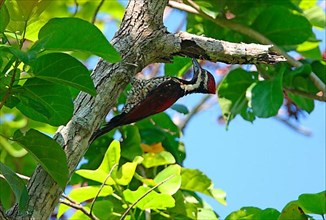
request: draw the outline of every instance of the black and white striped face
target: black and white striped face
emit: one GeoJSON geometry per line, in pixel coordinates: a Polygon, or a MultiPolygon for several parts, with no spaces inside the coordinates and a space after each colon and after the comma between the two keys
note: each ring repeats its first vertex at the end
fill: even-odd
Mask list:
{"type": "Polygon", "coordinates": [[[210,73],[206,70],[202,69],[200,65],[195,58],[194,60],[193,58],[193,63],[194,77],[190,84],[182,84],[181,87],[185,92],[186,94],[193,93],[208,93],[215,94],[216,90],[216,87],[215,80],[211,73],[210,73]]]}

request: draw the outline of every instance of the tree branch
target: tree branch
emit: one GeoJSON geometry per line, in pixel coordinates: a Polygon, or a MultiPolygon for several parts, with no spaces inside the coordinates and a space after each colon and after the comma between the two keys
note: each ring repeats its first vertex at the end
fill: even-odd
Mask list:
{"type": "Polygon", "coordinates": [[[209,60],[213,62],[220,61],[225,63],[234,64],[243,64],[266,63],[273,64],[282,61],[286,61],[283,56],[276,55],[271,51],[272,45],[247,44],[243,43],[233,43],[229,42],[201,36],[196,35],[184,32],[180,32],[175,34],[176,40],[180,46],[179,50],[174,53],[176,55],[183,55],[193,57],[197,57],[203,59],[209,60]]]}
{"type": "Polygon", "coordinates": [[[311,136],[311,134],[312,134],[310,130],[307,130],[307,129],[303,127],[297,126],[291,123],[290,121],[279,116],[275,116],[274,118],[279,121],[283,123],[290,128],[295,131],[306,136],[311,136]]]}
{"type": "Polygon", "coordinates": [[[90,212],[85,209],[82,205],[75,202],[68,201],[61,199],[60,198],[59,202],[73,208],[77,210],[80,210],[82,212],[91,219],[94,220],[100,220],[90,212]]]}
{"type": "MultiPolygon", "coordinates": [[[[299,67],[302,66],[302,63],[296,60],[275,44],[270,40],[263,35],[249,27],[243,25],[239,23],[236,23],[232,21],[220,18],[214,18],[207,14],[203,11],[201,9],[196,3],[191,0],[185,0],[189,5],[181,3],[177,3],[174,1],[169,1],[169,6],[174,8],[188,12],[193,14],[197,14],[207,19],[224,28],[227,28],[236,31],[252,38],[263,44],[273,45],[273,50],[277,53],[281,55],[286,59],[288,63],[295,67],[299,67]]],[[[315,73],[311,72],[309,76],[312,81],[318,89],[322,91],[325,97],[325,89],[326,91],[325,84],[319,78],[315,73]]]]}

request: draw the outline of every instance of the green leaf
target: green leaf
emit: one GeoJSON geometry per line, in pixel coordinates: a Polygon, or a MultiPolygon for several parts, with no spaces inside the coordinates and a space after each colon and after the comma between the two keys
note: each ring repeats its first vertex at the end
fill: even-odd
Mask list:
{"type": "Polygon", "coordinates": [[[163,193],[171,195],[175,194],[179,189],[181,185],[181,175],[180,177],[181,167],[178,165],[171,165],[169,166],[163,170],[158,174],[156,176],[154,179],[154,181],[158,184],[163,181],[173,176],[175,177],[173,177],[158,187],[158,190],[163,193]]]}
{"type": "Polygon", "coordinates": [[[305,214],[300,206],[299,206],[297,201],[293,201],[289,203],[283,208],[283,209],[278,219],[279,220],[290,220],[288,219],[295,220],[308,220],[307,216],[305,214]]]}
{"type": "MultiPolygon", "coordinates": [[[[84,187],[81,187],[72,189],[69,194],[68,196],[73,200],[79,203],[95,198],[95,197],[100,189],[102,187],[100,186],[88,186],[84,187]]],[[[98,196],[99,197],[104,197],[112,194],[113,192],[113,190],[111,186],[104,185],[101,191],[98,196]]],[[[60,203],[57,215],[57,218],[60,218],[63,214],[65,212],[71,207],[68,206],[60,203]]]]}
{"type": "Polygon", "coordinates": [[[135,162],[128,162],[124,164],[123,164],[114,177],[115,182],[121,185],[128,185],[131,181],[135,173],[137,166],[142,160],[142,158],[138,156],[137,156],[134,161],[135,162]]]}
{"type": "Polygon", "coordinates": [[[308,20],[303,16],[299,14],[294,13],[285,7],[279,6],[272,6],[263,11],[256,19],[252,26],[253,28],[261,33],[271,40],[276,44],[281,45],[293,45],[302,43],[310,37],[312,33],[312,28],[308,20]]]}
{"type": "Polygon", "coordinates": [[[326,76],[325,72],[326,66],[326,62],[322,61],[313,61],[311,65],[313,71],[323,82],[324,83],[326,84],[326,76]]]}
{"type": "Polygon", "coordinates": [[[171,195],[159,193],[152,191],[146,195],[146,196],[141,199],[139,199],[151,189],[151,188],[143,186],[140,186],[137,190],[133,191],[129,189],[128,189],[123,192],[124,198],[125,198],[127,202],[132,203],[137,202],[135,201],[140,200],[136,203],[135,207],[137,207],[141,209],[141,210],[150,209],[163,209],[167,208],[174,207],[175,203],[175,201],[171,195]]]}
{"type": "Polygon", "coordinates": [[[111,185],[115,183],[111,177],[115,177],[118,168],[115,166],[119,164],[121,150],[120,149],[120,142],[115,140],[110,144],[110,145],[107,150],[104,157],[102,162],[99,167],[95,170],[91,170],[81,169],[76,171],[77,174],[85,178],[102,183],[103,183],[111,170],[112,170],[111,176],[108,179],[106,183],[111,185]]]}
{"type": "Polygon", "coordinates": [[[224,119],[229,123],[236,115],[242,112],[247,110],[248,102],[246,95],[247,90],[250,85],[256,81],[257,77],[257,72],[248,72],[240,68],[239,68],[229,72],[229,73],[223,80],[220,84],[218,88],[218,98],[221,108],[224,119]]]}
{"type": "Polygon", "coordinates": [[[147,153],[143,155],[144,160],[143,160],[142,164],[147,168],[155,167],[163,165],[173,164],[176,162],[175,159],[172,154],[166,151],[161,151],[163,152],[155,153],[147,153]]]}
{"type": "Polygon", "coordinates": [[[41,29],[38,36],[39,40],[34,47],[42,47],[46,49],[52,50],[73,51],[81,51],[97,55],[101,57],[110,62],[117,62],[121,59],[119,54],[107,40],[105,37],[97,27],[86,21],[78,18],[53,18],[46,23],[41,29]]]}
{"type": "Polygon", "coordinates": [[[300,206],[305,212],[305,213],[309,213],[322,215],[326,214],[326,191],[322,191],[322,192],[314,194],[301,194],[298,199],[298,202],[300,206]]]}
{"type": "Polygon", "coordinates": [[[321,28],[325,28],[326,24],[325,12],[324,11],[320,6],[316,5],[304,11],[304,13],[306,17],[310,22],[313,26],[321,28]]]}
{"type": "Polygon", "coordinates": [[[6,5],[2,5],[0,8],[0,33],[4,32],[6,28],[9,23],[10,19],[10,16],[8,11],[6,5]]]}
{"type": "Polygon", "coordinates": [[[34,78],[32,79],[28,79],[24,84],[24,85],[14,92],[21,101],[16,107],[24,114],[30,118],[34,120],[44,122],[54,126],[58,126],[67,123],[70,119],[72,115],[73,111],[73,103],[68,88],[61,85],[55,84],[51,82],[39,79],[34,78]]]}
{"type": "Polygon", "coordinates": [[[181,77],[184,73],[188,71],[192,64],[192,63],[191,59],[182,57],[173,57],[173,60],[171,64],[165,64],[164,67],[165,71],[165,75],[170,76],[174,76],[181,77]]]}
{"type": "Polygon", "coordinates": [[[66,154],[58,143],[49,137],[31,128],[30,130],[24,134],[18,130],[15,132],[13,137],[14,141],[18,143],[28,151],[41,165],[58,184],[62,189],[64,189],[69,178],[69,173],[68,169],[67,164],[66,154]]]}
{"type": "Polygon", "coordinates": [[[182,178],[182,182],[181,189],[182,189],[194,192],[199,192],[209,196],[213,198],[217,201],[224,205],[226,205],[226,196],[225,192],[219,189],[215,189],[212,182],[205,174],[198,170],[194,169],[182,168],[181,176],[182,178]]]}
{"type": "Polygon", "coordinates": [[[225,220],[270,220],[278,220],[278,218],[280,214],[280,212],[275,209],[269,208],[262,210],[260,208],[254,207],[244,207],[239,210],[234,212],[233,212],[227,216],[225,220]]]}
{"type": "Polygon", "coordinates": [[[42,79],[63,85],[70,86],[88,93],[94,96],[96,95],[96,91],[88,69],[79,61],[75,58],[67,54],[61,53],[49,53],[51,54],[46,54],[36,59],[32,64],[34,76],[38,78],[42,79]]]}
{"type": "Polygon", "coordinates": [[[252,108],[255,115],[262,118],[267,118],[276,115],[283,102],[283,98],[282,81],[283,72],[279,72],[272,80],[266,80],[257,82],[255,86],[252,88],[251,93],[252,96],[251,101],[252,108]]]}
{"type": "Polygon", "coordinates": [[[136,157],[134,156],[140,156],[144,153],[143,152],[140,146],[141,142],[141,138],[137,126],[131,125],[127,126],[125,126],[121,129],[123,129],[123,141],[121,145],[121,150],[122,148],[121,154],[123,157],[131,161],[136,157]]]}
{"type": "Polygon", "coordinates": [[[5,51],[12,54],[18,59],[26,64],[31,63],[29,62],[35,58],[33,52],[25,52],[13,46],[9,45],[0,45],[0,49],[1,51],[5,51]]]}
{"type": "Polygon", "coordinates": [[[175,104],[171,106],[171,110],[172,109],[180,113],[185,114],[185,115],[189,113],[189,112],[188,108],[184,105],[180,104],[175,104]]]}
{"type": "Polygon", "coordinates": [[[26,187],[25,184],[22,179],[17,176],[15,172],[14,172],[8,167],[2,163],[0,161],[0,170],[3,175],[8,183],[10,187],[13,191],[15,195],[16,199],[16,201],[19,205],[19,210],[23,212],[27,210],[28,192],[26,187]]]}
{"type": "Polygon", "coordinates": [[[187,190],[195,192],[204,192],[209,188],[211,187],[212,183],[212,182],[205,174],[200,171],[196,169],[182,168],[181,177],[182,175],[182,182],[181,189],[187,190]]]}
{"type": "Polygon", "coordinates": [[[291,100],[299,107],[309,113],[311,113],[313,111],[314,107],[314,100],[300,96],[294,94],[290,92],[288,92],[288,95],[291,100]]]}

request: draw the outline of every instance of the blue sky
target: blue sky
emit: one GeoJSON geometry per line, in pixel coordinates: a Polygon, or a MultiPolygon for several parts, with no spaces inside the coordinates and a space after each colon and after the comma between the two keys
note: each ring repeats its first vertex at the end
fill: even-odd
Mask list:
{"type": "MultiPolygon", "coordinates": [[[[199,169],[211,178],[216,188],[220,188],[226,191],[228,205],[224,207],[211,199],[207,200],[223,218],[231,212],[239,209],[244,206],[255,206],[263,209],[270,207],[280,210],[289,202],[296,199],[301,193],[315,193],[325,190],[325,107],[325,103],[316,103],[316,107],[312,114],[301,120],[302,125],[310,129],[313,133],[311,137],[300,135],[275,119],[258,119],[252,124],[244,121],[240,118],[236,118],[231,124],[228,131],[216,122],[216,118],[220,111],[217,105],[210,109],[202,112],[189,123],[183,138],[186,148],[187,156],[184,166],[199,169]]],[[[192,97],[187,100],[180,100],[184,103],[191,102],[200,97],[192,97]]]]}

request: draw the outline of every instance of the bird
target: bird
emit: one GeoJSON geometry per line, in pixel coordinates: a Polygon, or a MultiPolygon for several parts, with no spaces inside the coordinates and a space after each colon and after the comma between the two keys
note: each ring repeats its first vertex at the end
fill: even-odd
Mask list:
{"type": "Polygon", "coordinates": [[[163,76],[145,80],[146,79],[137,79],[133,78],[131,82],[132,87],[129,93],[125,104],[120,114],[114,117],[102,127],[94,132],[89,141],[91,143],[99,137],[107,133],[113,129],[120,126],[130,124],[138,121],[158,113],[162,112],[170,107],[180,98],[186,95],[194,93],[212,94],[216,94],[216,84],[213,75],[208,71],[202,68],[196,59],[192,58],[194,73],[192,79],[188,81],[180,78],[163,76]]]}

